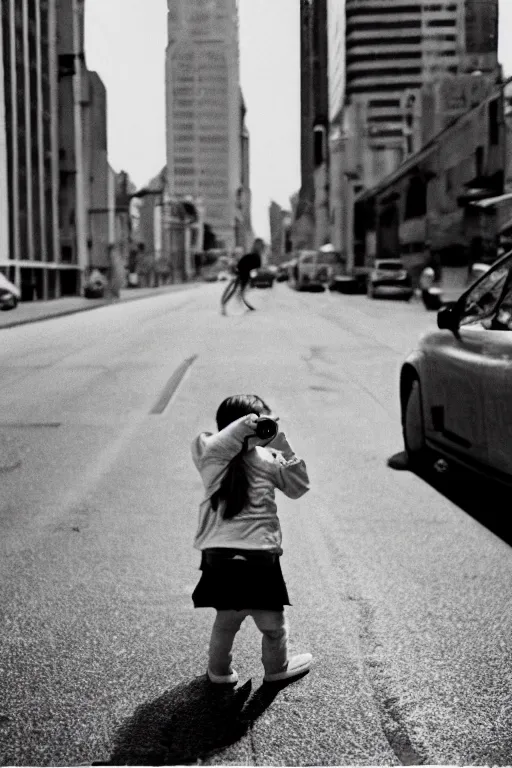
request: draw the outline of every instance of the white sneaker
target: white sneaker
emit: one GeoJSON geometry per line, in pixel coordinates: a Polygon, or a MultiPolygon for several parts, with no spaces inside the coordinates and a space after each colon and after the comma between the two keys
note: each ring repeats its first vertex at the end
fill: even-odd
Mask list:
{"type": "Polygon", "coordinates": [[[312,654],[308,653],[292,656],[288,661],[287,669],[279,673],[265,674],[264,678],[264,682],[274,682],[288,680],[298,676],[309,670],[313,659],[312,654]]]}
{"type": "Polygon", "coordinates": [[[208,668],[207,675],[209,679],[212,683],[219,684],[236,684],[238,681],[238,674],[234,669],[231,674],[225,675],[215,675],[208,668]]]}

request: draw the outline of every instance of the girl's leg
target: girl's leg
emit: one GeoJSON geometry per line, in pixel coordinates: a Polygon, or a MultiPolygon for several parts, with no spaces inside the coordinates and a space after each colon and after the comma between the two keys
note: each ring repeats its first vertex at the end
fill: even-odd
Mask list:
{"type": "Polygon", "coordinates": [[[233,671],[231,666],[232,656],[232,648],[235,637],[241,625],[248,613],[247,611],[223,610],[218,610],[216,618],[212,630],[209,649],[209,669],[214,675],[219,676],[230,675],[233,671]]]}
{"type": "Polygon", "coordinates": [[[266,674],[274,674],[282,672],[287,669],[288,659],[288,649],[287,645],[288,635],[288,625],[284,611],[251,610],[251,614],[258,628],[263,633],[262,642],[262,661],[266,674]]]}

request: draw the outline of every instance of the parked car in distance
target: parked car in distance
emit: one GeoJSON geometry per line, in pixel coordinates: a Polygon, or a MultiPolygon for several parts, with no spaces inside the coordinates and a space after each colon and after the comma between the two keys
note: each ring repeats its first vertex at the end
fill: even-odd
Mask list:
{"type": "Polygon", "coordinates": [[[21,297],[21,293],[17,286],[6,278],[2,272],[0,272],[0,310],[5,311],[11,310],[16,308],[21,297]]]}
{"type": "Polygon", "coordinates": [[[272,288],[276,277],[274,270],[267,266],[263,266],[250,272],[250,286],[254,288],[272,288]]]}
{"type": "Polygon", "coordinates": [[[413,295],[413,289],[411,277],[407,271],[402,261],[398,259],[384,259],[380,260],[376,260],[373,268],[368,276],[367,291],[367,296],[372,299],[382,295],[399,297],[405,300],[410,300],[413,295]]]}
{"type": "Polygon", "coordinates": [[[279,282],[286,282],[289,278],[289,263],[287,262],[279,265],[277,270],[276,279],[279,282]]]}
{"type": "Polygon", "coordinates": [[[329,245],[316,250],[299,251],[297,257],[296,261],[292,269],[292,280],[294,287],[298,290],[318,290],[323,291],[331,287],[334,283],[338,275],[343,272],[344,265],[340,254],[329,245]]]}
{"type": "Polygon", "coordinates": [[[412,464],[421,462],[430,449],[443,456],[487,476],[512,485],[512,413],[510,387],[512,379],[512,250],[491,266],[456,301],[447,303],[439,311],[437,317],[438,328],[423,335],[416,349],[405,361],[401,369],[399,390],[404,447],[412,464]]]}

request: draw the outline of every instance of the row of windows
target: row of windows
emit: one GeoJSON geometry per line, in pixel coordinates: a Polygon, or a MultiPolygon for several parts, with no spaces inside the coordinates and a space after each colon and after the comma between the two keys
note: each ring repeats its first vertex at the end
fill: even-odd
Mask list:
{"type": "Polygon", "coordinates": [[[428,21],[426,25],[428,28],[443,27],[455,27],[457,23],[455,19],[433,19],[428,21]]]}
{"type": "Polygon", "coordinates": [[[418,36],[410,36],[376,37],[352,40],[348,39],[346,43],[347,50],[357,47],[364,46],[373,46],[380,47],[384,45],[394,45],[398,46],[407,45],[420,45],[422,42],[422,38],[419,34],[418,36]]]}
{"type": "MultiPolygon", "coordinates": [[[[347,91],[352,94],[361,93],[368,93],[369,90],[374,90],[374,87],[367,85],[356,85],[348,84],[347,91]]],[[[397,91],[397,83],[379,83],[377,87],[379,91],[383,92],[388,91],[397,91]]],[[[418,87],[418,82],[410,81],[406,82],[400,82],[400,88],[405,90],[409,88],[413,89],[418,87]]]]}
{"type": "Polygon", "coordinates": [[[422,24],[420,20],[392,20],[390,21],[384,20],[379,22],[348,23],[346,31],[349,34],[355,31],[376,31],[376,32],[387,29],[421,29],[422,24]]]}
{"type": "Polygon", "coordinates": [[[428,4],[424,6],[424,11],[448,11],[448,12],[457,10],[457,5],[453,3],[445,5],[436,3],[437,4],[428,4]]]}
{"type": "Polygon", "coordinates": [[[352,7],[348,4],[346,11],[346,17],[349,18],[356,16],[389,14],[404,14],[408,13],[413,14],[421,14],[421,7],[419,4],[413,5],[396,5],[392,6],[388,3],[380,7],[376,6],[362,7],[352,7]]]}
{"type": "Polygon", "coordinates": [[[420,59],[422,58],[422,51],[416,51],[394,52],[388,51],[390,52],[361,54],[353,53],[355,54],[348,53],[346,58],[347,60],[347,64],[369,61],[388,60],[397,60],[420,59]]]}
{"type": "Polygon", "coordinates": [[[368,122],[373,124],[374,123],[379,123],[402,122],[402,115],[393,115],[389,116],[385,115],[377,115],[368,117],[368,122]]]}
{"type": "Polygon", "coordinates": [[[387,67],[389,68],[384,68],[352,71],[351,78],[353,80],[369,77],[377,78],[386,77],[396,77],[409,75],[412,76],[422,74],[422,67],[387,67]]]}
{"type": "Polygon", "coordinates": [[[378,108],[391,107],[391,108],[400,107],[401,103],[399,99],[371,99],[368,103],[368,107],[374,107],[378,108]]]}
{"type": "Polygon", "coordinates": [[[456,34],[447,33],[449,34],[428,34],[423,37],[424,42],[454,42],[458,39],[456,34]]]}

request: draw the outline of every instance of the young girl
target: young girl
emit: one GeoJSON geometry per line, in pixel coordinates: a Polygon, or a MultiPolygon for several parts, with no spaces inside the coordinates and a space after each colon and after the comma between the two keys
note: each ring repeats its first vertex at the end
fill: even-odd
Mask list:
{"type": "Polygon", "coordinates": [[[312,659],[311,653],[289,657],[287,645],[288,629],[283,607],[290,604],[279,561],[282,537],[275,501],[275,487],[291,498],[298,498],[309,490],[309,481],[304,461],[296,457],[282,432],[269,441],[256,437],[256,426],[261,417],[270,415],[270,408],[256,395],[237,395],[223,400],[216,414],[218,433],[201,433],[192,444],[193,459],[205,485],[205,496],[200,506],[198,526],[194,546],[202,552],[200,569],[203,573],[192,595],[195,607],[214,607],[217,611],[210,642],[208,676],[213,683],[235,684],[239,678],[231,665],[234,638],[245,618],[250,615],[262,633],[262,659],[266,682],[283,681],[297,676],[309,670],[312,659]]]}

